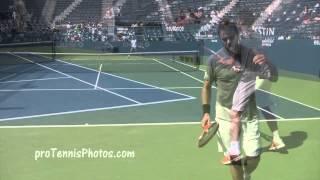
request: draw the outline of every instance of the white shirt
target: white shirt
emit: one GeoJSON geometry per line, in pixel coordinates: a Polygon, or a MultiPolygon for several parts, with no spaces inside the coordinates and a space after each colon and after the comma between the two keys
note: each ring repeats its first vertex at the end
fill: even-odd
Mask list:
{"type": "Polygon", "coordinates": [[[135,39],[133,39],[129,42],[131,42],[131,46],[132,48],[136,48],[136,41],[138,40],[135,39]]]}

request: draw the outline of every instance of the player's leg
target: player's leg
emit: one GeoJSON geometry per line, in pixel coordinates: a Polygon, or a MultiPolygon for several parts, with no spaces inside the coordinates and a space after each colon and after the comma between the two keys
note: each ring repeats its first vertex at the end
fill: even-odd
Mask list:
{"type": "Polygon", "coordinates": [[[269,150],[275,150],[280,149],[285,147],[285,144],[279,134],[278,125],[277,121],[268,121],[267,124],[270,129],[271,130],[273,135],[272,142],[269,148],[269,150]]]}
{"type": "Polygon", "coordinates": [[[256,117],[252,120],[248,121],[244,123],[243,122],[241,127],[242,131],[242,148],[246,156],[244,160],[244,177],[246,177],[246,179],[245,180],[250,178],[252,174],[257,167],[260,161],[261,147],[260,139],[259,124],[259,123],[256,117]]]}
{"type": "MultiPolygon", "coordinates": [[[[217,134],[218,151],[223,153],[223,159],[221,159],[221,163],[225,165],[229,165],[232,164],[232,159],[230,158],[229,147],[231,141],[230,128],[231,127],[230,114],[231,111],[227,108],[222,106],[217,103],[216,106],[216,111],[218,112],[216,118],[215,118],[217,123],[219,123],[219,128],[217,134]]],[[[239,158],[241,157],[239,152],[239,158]]]]}
{"type": "Polygon", "coordinates": [[[126,57],[129,58],[130,58],[130,53],[132,53],[133,49],[131,46],[128,56],[126,57]]]}
{"type": "Polygon", "coordinates": [[[239,142],[240,128],[241,123],[240,118],[241,112],[244,111],[249,101],[250,97],[255,91],[255,82],[256,80],[255,73],[244,71],[233,96],[232,109],[231,114],[230,112],[231,124],[230,131],[231,139],[229,151],[230,156],[231,160],[232,160],[236,161],[240,159],[240,144],[239,142]]]}
{"type": "Polygon", "coordinates": [[[230,119],[230,112],[231,112],[229,108],[223,106],[218,103],[217,102],[215,106],[216,110],[216,115],[215,119],[218,124],[219,124],[219,128],[217,132],[217,138],[218,148],[218,152],[222,152],[223,154],[223,159],[221,159],[221,163],[225,165],[230,164],[231,162],[228,152],[228,150],[230,143],[231,139],[230,138],[230,128],[231,124],[230,119]]]}
{"type": "Polygon", "coordinates": [[[233,180],[250,180],[251,178],[251,174],[255,171],[259,164],[260,160],[260,154],[259,156],[253,157],[246,157],[243,161],[242,163],[230,165],[230,170],[232,177],[233,180]]]}
{"type": "Polygon", "coordinates": [[[231,164],[230,166],[230,170],[232,177],[233,180],[250,180],[251,178],[251,174],[255,171],[259,164],[260,160],[260,155],[252,157],[248,156],[243,159],[239,163],[231,164]]]}
{"type": "Polygon", "coordinates": [[[255,171],[259,164],[260,160],[260,154],[259,156],[251,157],[247,156],[244,161],[245,163],[244,168],[244,172],[243,174],[244,180],[250,180],[251,178],[251,174],[255,171]]]}
{"type": "Polygon", "coordinates": [[[240,112],[236,111],[231,111],[231,121],[230,132],[231,138],[230,147],[228,151],[230,156],[232,157],[236,157],[240,156],[240,140],[239,142],[240,126],[241,123],[240,118],[240,112]]]}
{"type": "MultiPolygon", "coordinates": [[[[285,147],[285,144],[280,136],[279,131],[278,125],[277,121],[267,121],[267,124],[269,128],[272,133],[273,139],[272,137],[272,142],[269,148],[269,150],[275,150],[280,149],[285,147]]],[[[265,112],[262,113],[265,118],[271,120],[271,119],[275,119],[275,117],[265,112]]],[[[269,108],[271,107],[265,106],[267,107],[264,107],[262,108],[268,111],[271,112],[273,111],[269,108]]]]}
{"type": "Polygon", "coordinates": [[[230,172],[232,176],[232,179],[235,180],[244,180],[244,176],[243,167],[240,165],[230,165],[230,172]]]}

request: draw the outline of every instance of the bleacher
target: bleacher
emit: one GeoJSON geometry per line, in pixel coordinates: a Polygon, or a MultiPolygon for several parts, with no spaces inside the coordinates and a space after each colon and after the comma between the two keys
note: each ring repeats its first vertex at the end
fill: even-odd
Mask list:
{"type": "Polygon", "coordinates": [[[64,20],[64,22],[80,23],[85,22],[94,22],[96,23],[100,21],[101,19],[102,9],[102,0],[83,0],[64,20]]]}
{"type": "Polygon", "coordinates": [[[311,20],[313,16],[319,16],[319,8],[313,12],[314,8],[314,6],[320,2],[316,0],[302,1],[298,0],[294,0],[289,3],[283,2],[282,7],[280,11],[275,11],[270,18],[269,18],[265,21],[264,26],[268,27],[272,27],[276,28],[276,36],[288,36],[290,35],[294,37],[301,37],[307,34],[310,34],[314,30],[316,30],[311,27],[318,27],[316,23],[306,24],[304,25],[305,22],[307,18],[311,18],[311,20]],[[308,13],[304,15],[305,6],[306,6],[310,8],[308,13]],[[302,27],[306,27],[303,31],[302,27]]]}
{"type": "Polygon", "coordinates": [[[138,0],[127,0],[123,5],[121,8],[121,15],[116,17],[116,22],[120,24],[130,24],[138,22],[143,22],[147,23],[149,22],[156,23],[160,23],[161,21],[160,16],[161,18],[161,14],[159,11],[159,7],[157,2],[156,1],[144,0],[136,1],[138,0]]]}
{"type": "Polygon", "coordinates": [[[180,17],[182,12],[184,14],[190,15],[190,13],[194,13],[198,11],[200,8],[203,11],[205,18],[208,18],[212,10],[218,11],[222,9],[232,0],[217,1],[207,0],[198,1],[192,0],[171,0],[169,4],[173,17],[173,19],[176,19],[180,17]]]}
{"type": "Polygon", "coordinates": [[[69,5],[71,5],[74,0],[56,0],[55,13],[54,11],[53,17],[60,15],[69,5]]]}
{"type": "Polygon", "coordinates": [[[9,8],[9,7],[13,5],[13,0],[7,0],[3,1],[4,0],[1,1],[0,12],[8,12],[9,8]]]}
{"type": "Polygon", "coordinates": [[[44,0],[25,0],[25,5],[28,12],[28,13],[32,15],[31,17],[33,21],[35,21],[39,23],[43,23],[42,20],[43,20],[42,17],[42,12],[45,2],[44,0]]]}
{"type": "Polygon", "coordinates": [[[249,11],[254,13],[258,13],[258,14],[262,12],[271,4],[273,0],[239,0],[239,1],[235,7],[234,6],[234,10],[237,12],[242,11],[249,11]]]}
{"type": "MultiPolygon", "coordinates": [[[[120,26],[129,27],[133,24],[139,23],[140,28],[135,28],[136,34],[145,36],[145,38],[152,41],[157,40],[186,40],[184,41],[194,40],[194,36],[210,35],[215,34],[216,24],[212,24],[212,13],[218,15],[235,19],[241,14],[246,13],[250,18],[259,19],[263,13],[275,0],[169,0],[165,1],[157,0],[112,0],[113,10],[112,18],[115,17],[115,25],[120,26]],[[179,21],[180,16],[185,16],[189,20],[180,22],[179,21]],[[236,3],[229,10],[221,12],[233,3],[236,3]],[[183,30],[171,30],[177,27],[183,27],[183,30]],[[202,13],[201,17],[195,17],[198,12],[202,13]]],[[[294,0],[283,0],[280,6],[275,8],[273,12],[259,23],[262,27],[271,27],[276,29],[275,33],[275,37],[283,36],[302,37],[309,37],[319,33],[319,29],[320,9],[319,0],[310,0],[306,1],[294,0]],[[306,5],[309,9],[307,15],[304,15],[306,5]]],[[[97,24],[103,21],[106,9],[110,7],[106,5],[104,0],[83,0],[77,3],[74,8],[69,10],[58,24],[65,24],[70,22],[70,24],[91,23],[97,24]]],[[[26,7],[28,13],[32,15],[31,20],[34,29],[40,29],[49,25],[41,18],[45,6],[48,7],[45,0],[24,0],[26,7]]],[[[55,6],[51,6],[53,11],[53,19],[58,16],[72,5],[77,0],[56,0],[55,6]]],[[[4,0],[0,8],[0,12],[9,12],[9,5],[13,5],[13,0],[4,0]]]]}
{"type": "Polygon", "coordinates": [[[193,33],[189,32],[183,32],[185,31],[181,32],[177,31],[178,32],[173,32],[174,37],[176,41],[194,41],[195,39],[193,33]]]}
{"type": "Polygon", "coordinates": [[[148,41],[157,41],[162,40],[164,35],[163,36],[163,32],[161,28],[162,27],[157,27],[149,26],[151,27],[147,27],[143,28],[144,32],[144,34],[143,34],[148,41]]]}
{"type": "MultiPolygon", "coordinates": [[[[239,16],[240,13],[246,12],[248,17],[248,18],[252,18],[257,19],[266,8],[270,5],[273,0],[239,0],[239,1],[235,6],[231,12],[226,15],[232,18],[239,16]]],[[[243,14],[242,15],[243,17],[243,14]]]]}

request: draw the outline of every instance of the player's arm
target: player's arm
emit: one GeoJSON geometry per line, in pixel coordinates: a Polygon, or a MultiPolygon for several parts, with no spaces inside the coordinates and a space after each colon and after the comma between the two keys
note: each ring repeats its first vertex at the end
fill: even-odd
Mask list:
{"type": "Polygon", "coordinates": [[[211,123],[210,114],[211,105],[210,107],[211,95],[211,84],[210,80],[204,80],[204,82],[201,93],[202,105],[203,116],[201,121],[201,125],[203,128],[207,125],[211,123]]]}
{"type": "Polygon", "coordinates": [[[262,53],[256,53],[253,58],[253,62],[255,66],[256,64],[258,70],[260,71],[260,75],[258,76],[262,79],[267,79],[273,82],[276,82],[278,79],[278,71],[275,65],[274,65],[269,61],[267,59],[266,55],[265,55],[262,53]]]}
{"type": "Polygon", "coordinates": [[[211,96],[211,87],[212,83],[215,78],[215,74],[213,69],[215,61],[212,56],[211,58],[209,58],[207,69],[204,76],[204,81],[201,93],[202,106],[203,116],[201,122],[202,127],[206,127],[205,126],[210,124],[211,123],[210,114],[211,105],[210,107],[211,96]]]}

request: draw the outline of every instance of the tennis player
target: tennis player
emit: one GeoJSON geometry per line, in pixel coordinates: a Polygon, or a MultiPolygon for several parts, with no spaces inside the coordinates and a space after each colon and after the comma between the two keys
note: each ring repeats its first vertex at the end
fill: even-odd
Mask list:
{"type": "MultiPolygon", "coordinates": [[[[253,50],[241,45],[239,42],[239,31],[235,23],[231,23],[229,20],[224,20],[219,23],[218,30],[219,36],[223,43],[223,48],[218,51],[219,56],[213,55],[209,57],[208,66],[204,78],[204,84],[202,90],[202,100],[203,108],[202,127],[211,123],[210,112],[211,86],[215,82],[217,89],[217,94],[215,106],[216,112],[216,122],[219,123],[219,129],[217,133],[219,146],[219,151],[222,151],[227,158],[229,154],[229,146],[231,142],[230,128],[232,125],[232,120],[230,115],[232,111],[233,102],[233,98],[239,82],[242,77],[241,69],[233,68],[236,64],[228,62],[237,62],[236,66],[240,65],[253,71],[259,67],[258,64],[264,64],[267,62],[266,57],[262,54],[255,54],[253,50]]],[[[244,158],[239,161],[230,164],[231,174],[234,180],[242,180],[245,178],[250,177],[251,173],[256,169],[260,160],[260,135],[258,125],[258,115],[254,90],[247,99],[247,104],[244,108],[241,114],[241,132],[239,140],[243,141],[239,145],[243,151],[244,158]],[[243,167],[239,165],[243,164],[243,163],[247,165],[243,167]]],[[[253,76],[246,76],[251,78],[253,76]]]]}
{"type": "MultiPolygon", "coordinates": [[[[269,113],[262,111],[262,115],[263,115],[265,119],[269,120],[271,121],[267,121],[267,124],[272,133],[272,141],[270,147],[269,145],[269,150],[272,151],[278,150],[283,148],[286,146],[280,135],[277,121],[274,121],[275,117],[269,113]]],[[[267,110],[268,112],[272,112],[273,107],[276,105],[272,100],[270,96],[270,94],[266,93],[262,96],[257,96],[257,100],[260,107],[263,109],[267,110]]],[[[270,91],[273,82],[270,81],[266,79],[262,79],[258,77],[256,81],[256,89],[261,89],[265,91],[270,91]]]]}
{"type": "MultiPolygon", "coordinates": [[[[253,49],[250,49],[246,58],[253,58],[253,62],[256,64],[252,66],[247,66],[246,62],[240,57],[240,60],[236,60],[237,55],[232,52],[231,57],[228,63],[224,63],[222,59],[222,64],[228,64],[233,65],[232,68],[235,72],[240,72],[241,76],[240,80],[233,96],[231,116],[231,125],[230,129],[231,139],[229,150],[230,160],[235,161],[240,160],[240,143],[239,139],[240,131],[240,123],[241,125],[240,117],[242,113],[245,109],[249,102],[250,98],[255,91],[256,87],[256,77],[258,76],[263,79],[267,79],[271,81],[276,81],[277,77],[276,68],[269,63],[261,63],[259,59],[264,59],[266,58],[263,54],[259,53],[253,49]],[[234,65],[237,61],[239,65],[234,65]]],[[[241,48],[241,45],[238,46],[241,48]]]]}
{"type": "MultiPolygon", "coordinates": [[[[252,26],[256,18],[254,17],[252,12],[248,9],[239,12],[238,14],[237,25],[240,32],[241,44],[243,44],[247,47],[254,49],[254,51],[258,52],[262,52],[261,43],[262,36],[252,30],[252,26]]],[[[267,125],[272,133],[272,141],[269,150],[277,150],[285,147],[285,144],[282,139],[280,135],[277,121],[267,121],[267,125]]],[[[272,80],[262,76],[258,76],[256,80],[256,89],[261,89],[266,91],[270,91],[272,84],[276,81],[278,77],[275,67],[271,66],[276,74],[273,75],[272,80]]],[[[265,93],[263,97],[257,95],[257,99],[260,107],[272,113],[272,108],[275,104],[271,101],[270,94],[265,93]]],[[[262,111],[262,115],[263,115],[265,119],[273,120],[277,117],[275,117],[269,113],[262,111]]]]}
{"type": "MultiPolygon", "coordinates": [[[[249,102],[250,98],[255,91],[256,87],[256,77],[258,76],[263,79],[267,79],[273,81],[278,78],[274,78],[273,75],[277,73],[272,70],[276,68],[271,68],[271,64],[264,63],[262,64],[257,64],[257,66],[253,68],[246,68],[244,63],[238,67],[233,66],[233,71],[241,73],[241,77],[237,87],[233,96],[232,108],[231,115],[231,128],[230,126],[231,141],[229,149],[230,160],[235,161],[240,160],[240,143],[239,139],[240,131],[240,123],[241,125],[240,117],[242,113],[245,109],[249,102]]],[[[256,53],[251,50],[252,55],[254,63],[258,59],[265,58],[263,54],[256,53]]],[[[235,58],[230,58],[234,61],[236,61],[235,58]]]]}
{"type": "MultiPolygon", "coordinates": [[[[130,53],[135,52],[136,52],[137,44],[137,40],[133,35],[130,41],[131,46],[130,51],[130,53]]],[[[130,58],[130,54],[128,54],[128,58],[130,58]]]]}
{"type": "Polygon", "coordinates": [[[132,37],[132,39],[130,41],[131,46],[130,53],[132,52],[136,52],[137,44],[137,39],[134,37],[132,37]]]}

